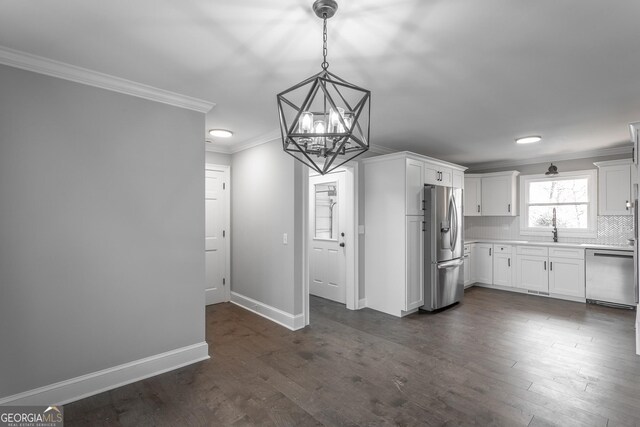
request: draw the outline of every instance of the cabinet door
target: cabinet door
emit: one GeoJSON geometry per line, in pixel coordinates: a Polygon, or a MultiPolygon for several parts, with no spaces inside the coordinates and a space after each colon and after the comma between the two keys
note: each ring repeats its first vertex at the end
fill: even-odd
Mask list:
{"type": "Polygon", "coordinates": [[[464,263],[464,286],[467,287],[472,284],[471,279],[471,265],[470,254],[466,254],[463,259],[464,263]]]}
{"type": "Polygon", "coordinates": [[[604,166],[600,167],[598,172],[599,176],[598,194],[599,206],[599,215],[632,215],[632,210],[629,204],[631,201],[631,169],[630,165],[616,165],[614,166],[604,166]]]}
{"type": "Polygon", "coordinates": [[[446,186],[451,187],[453,182],[453,170],[448,168],[443,167],[437,164],[429,163],[424,163],[424,174],[425,183],[432,185],[446,186]]]}
{"type": "Polygon", "coordinates": [[[477,280],[477,274],[476,261],[477,257],[476,252],[476,244],[470,244],[469,247],[469,254],[470,276],[470,280],[471,284],[475,283],[477,280]]]}
{"type": "Polygon", "coordinates": [[[465,178],[463,195],[464,193],[464,216],[481,216],[481,195],[482,193],[481,178],[477,177],[465,178]]]}
{"type": "Polygon", "coordinates": [[[548,277],[548,258],[540,256],[520,255],[517,258],[517,287],[524,289],[547,293],[549,292],[548,277]]]}
{"type": "Polygon", "coordinates": [[[427,162],[424,166],[424,183],[431,185],[441,185],[440,178],[439,170],[436,165],[431,164],[427,162]]]}
{"type": "Polygon", "coordinates": [[[510,175],[500,176],[482,177],[482,192],[481,197],[482,215],[495,216],[515,216],[516,209],[513,196],[514,192],[514,178],[510,175]]]}
{"type": "Polygon", "coordinates": [[[564,258],[549,257],[549,292],[555,294],[585,298],[585,269],[584,260],[564,258]]]}
{"type": "Polygon", "coordinates": [[[513,270],[512,255],[503,253],[493,253],[493,284],[501,286],[509,287],[513,286],[513,270]]]}
{"type": "Polygon", "coordinates": [[[463,188],[464,190],[464,173],[460,171],[454,170],[452,173],[452,187],[457,188],[463,188]]]}
{"type": "Polygon", "coordinates": [[[422,205],[423,201],[423,197],[424,179],[423,175],[424,171],[424,164],[423,162],[411,159],[406,159],[406,215],[423,215],[422,205]]]}
{"type": "Polygon", "coordinates": [[[439,167],[438,170],[440,174],[440,185],[450,187],[453,185],[453,173],[452,169],[439,167]]]}
{"type": "Polygon", "coordinates": [[[489,244],[476,244],[475,253],[476,275],[476,281],[485,284],[493,284],[493,264],[492,260],[493,252],[493,245],[489,244]]]}
{"type": "Polygon", "coordinates": [[[406,260],[405,305],[404,310],[407,311],[424,305],[423,288],[423,234],[422,230],[423,218],[416,216],[406,216],[406,260]]]}

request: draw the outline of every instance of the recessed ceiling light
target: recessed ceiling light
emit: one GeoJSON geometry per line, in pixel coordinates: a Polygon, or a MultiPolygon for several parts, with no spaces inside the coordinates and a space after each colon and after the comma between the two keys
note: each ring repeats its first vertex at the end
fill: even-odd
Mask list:
{"type": "Polygon", "coordinates": [[[541,136],[528,136],[524,137],[518,138],[514,141],[518,144],[526,144],[539,142],[542,139],[541,136]]]}
{"type": "Polygon", "coordinates": [[[233,132],[229,130],[223,129],[212,129],[208,131],[210,135],[216,137],[224,138],[228,138],[232,136],[233,132]]]}

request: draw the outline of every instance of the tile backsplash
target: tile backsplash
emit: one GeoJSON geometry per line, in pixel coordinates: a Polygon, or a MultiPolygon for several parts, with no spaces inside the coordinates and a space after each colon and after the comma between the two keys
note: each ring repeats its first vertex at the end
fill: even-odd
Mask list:
{"type": "MultiPolygon", "coordinates": [[[[520,234],[520,217],[501,217],[485,216],[483,217],[465,217],[465,239],[486,239],[509,240],[546,241],[552,242],[552,234],[550,231],[548,236],[532,236],[520,234]]],[[[558,241],[564,243],[592,243],[614,245],[628,245],[628,239],[633,238],[633,216],[599,216],[597,222],[598,232],[596,238],[587,238],[563,237],[560,231],[558,241]]]]}

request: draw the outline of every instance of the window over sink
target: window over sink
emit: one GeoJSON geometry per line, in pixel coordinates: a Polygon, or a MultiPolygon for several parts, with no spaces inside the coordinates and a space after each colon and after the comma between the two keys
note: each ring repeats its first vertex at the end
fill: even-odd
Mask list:
{"type": "Polygon", "coordinates": [[[596,170],[564,172],[554,176],[540,175],[520,175],[520,232],[524,235],[547,235],[551,238],[553,227],[553,210],[556,209],[556,222],[559,236],[580,237],[597,237],[597,195],[596,170]]]}

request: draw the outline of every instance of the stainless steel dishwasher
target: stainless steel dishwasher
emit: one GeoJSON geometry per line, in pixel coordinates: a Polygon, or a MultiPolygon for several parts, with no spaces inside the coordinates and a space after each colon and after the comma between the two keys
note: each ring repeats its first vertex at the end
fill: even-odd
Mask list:
{"type": "Polygon", "coordinates": [[[634,284],[634,262],[633,251],[586,249],[586,302],[602,304],[625,308],[635,308],[636,298],[634,284]]]}

